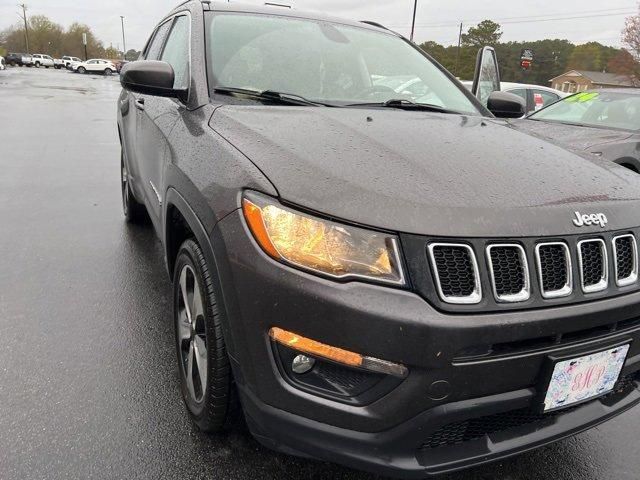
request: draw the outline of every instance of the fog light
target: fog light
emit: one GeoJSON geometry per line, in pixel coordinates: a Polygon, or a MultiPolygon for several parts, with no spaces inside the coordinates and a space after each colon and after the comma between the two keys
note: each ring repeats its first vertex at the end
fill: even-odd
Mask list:
{"type": "Polygon", "coordinates": [[[361,368],[372,371],[404,378],[408,375],[408,369],[403,365],[363,355],[336,347],[324,344],[319,342],[285,330],[277,327],[272,327],[269,331],[269,336],[275,341],[285,346],[300,352],[311,354],[322,359],[327,359],[337,363],[353,367],[361,368]]]}
{"type": "Polygon", "coordinates": [[[305,355],[297,355],[292,362],[292,371],[298,374],[303,374],[308,372],[312,369],[315,364],[315,359],[309,357],[305,355]]]}

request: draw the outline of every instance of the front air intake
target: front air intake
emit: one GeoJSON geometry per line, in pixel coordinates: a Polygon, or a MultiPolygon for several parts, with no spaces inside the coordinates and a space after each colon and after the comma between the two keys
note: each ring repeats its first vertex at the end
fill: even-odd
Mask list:
{"type": "Polygon", "coordinates": [[[591,293],[601,291],[607,288],[608,284],[608,262],[605,242],[600,239],[591,239],[578,242],[578,255],[581,279],[582,290],[586,293],[591,293]]]}
{"type": "Polygon", "coordinates": [[[536,245],[536,256],[541,293],[545,299],[569,296],[572,292],[572,281],[571,258],[569,250],[566,244],[561,242],[550,242],[536,245]]]}
{"type": "Polygon", "coordinates": [[[496,301],[501,302],[520,302],[529,299],[530,295],[530,286],[528,265],[525,252],[522,246],[515,244],[495,244],[487,247],[487,255],[492,286],[496,301]]]}
{"type": "Polygon", "coordinates": [[[636,282],[638,278],[638,262],[637,245],[635,237],[631,234],[625,234],[613,238],[614,261],[616,280],[617,286],[625,286],[630,285],[636,282]]]}
{"type": "Polygon", "coordinates": [[[434,243],[428,246],[429,254],[434,274],[436,287],[440,297],[445,302],[455,304],[474,304],[479,303],[482,297],[478,266],[475,255],[471,247],[465,244],[434,243]]]}

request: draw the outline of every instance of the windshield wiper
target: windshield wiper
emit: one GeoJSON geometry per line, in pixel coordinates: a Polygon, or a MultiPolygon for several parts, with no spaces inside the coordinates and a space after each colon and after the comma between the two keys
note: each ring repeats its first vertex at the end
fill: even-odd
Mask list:
{"type": "Polygon", "coordinates": [[[361,103],[349,104],[348,107],[373,107],[394,108],[406,110],[413,110],[430,111],[442,113],[458,114],[458,112],[433,104],[417,103],[407,99],[391,99],[384,102],[361,103]]]}
{"type": "Polygon", "coordinates": [[[299,95],[271,90],[255,90],[242,88],[228,87],[215,87],[214,91],[218,93],[234,95],[234,94],[245,95],[286,104],[308,106],[336,106],[334,105],[313,101],[305,98],[299,95]]]}

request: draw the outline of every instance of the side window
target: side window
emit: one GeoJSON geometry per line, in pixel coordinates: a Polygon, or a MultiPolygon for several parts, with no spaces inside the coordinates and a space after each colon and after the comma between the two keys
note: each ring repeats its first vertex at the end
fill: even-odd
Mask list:
{"type": "Polygon", "coordinates": [[[187,89],[189,85],[189,35],[190,29],[189,18],[186,16],[178,16],[175,20],[162,54],[160,59],[170,64],[173,68],[175,74],[174,89],[187,89]]]}
{"type": "Polygon", "coordinates": [[[157,29],[155,34],[148,47],[146,54],[145,59],[150,60],[158,60],[165,39],[171,25],[171,21],[168,21],[163,24],[157,29]]]}
{"type": "Polygon", "coordinates": [[[520,89],[505,90],[509,93],[514,94],[522,98],[526,103],[527,99],[527,93],[526,89],[522,89],[518,88],[520,89]]]}
{"type": "Polygon", "coordinates": [[[538,110],[543,107],[548,105],[558,100],[559,96],[551,92],[540,90],[535,90],[534,88],[533,93],[534,97],[535,109],[538,110]]]}

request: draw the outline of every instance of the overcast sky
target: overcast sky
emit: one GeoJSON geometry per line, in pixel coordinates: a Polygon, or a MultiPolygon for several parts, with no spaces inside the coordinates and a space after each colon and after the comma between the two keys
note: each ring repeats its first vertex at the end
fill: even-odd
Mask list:
{"type": "MultiPolygon", "coordinates": [[[[625,16],[639,10],[634,0],[571,0],[565,3],[554,0],[489,0],[481,1],[459,0],[418,0],[416,38],[418,42],[433,40],[448,45],[457,43],[458,25],[461,21],[467,26],[487,18],[503,24],[503,40],[532,40],[548,38],[566,38],[577,44],[594,40],[609,45],[620,46],[620,35],[625,16]]],[[[157,21],[180,0],[0,0],[0,30],[18,21],[18,1],[26,1],[29,15],[42,14],[65,26],[76,20],[89,25],[105,45],[121,46],[122,40],[119,16],[124,14],[127,48],[140,49],[157,21]]],[[[407,36],[410,30],[413,0],[270,0],[290,4],[295,8],[318,11],[351,19],[377,21],[407,36]]],[[[263,4],[264,0],[244,0],[244,3],[263,4]]]]}

